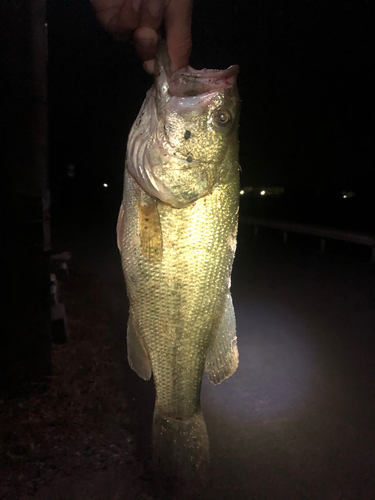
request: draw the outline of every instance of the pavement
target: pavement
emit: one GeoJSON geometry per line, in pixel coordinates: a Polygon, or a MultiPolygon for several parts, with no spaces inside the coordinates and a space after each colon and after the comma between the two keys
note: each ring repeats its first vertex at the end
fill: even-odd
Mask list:
{"type": "Polygon", "coordinates": [[[345,255],[319,254],[314,249],[314,242],[302,239],[289,246],[281,243],[281,235],[252,238],[248,226],[241,226],[237,258],[233,275],[233,296],[237,316],[240,365],[236,374],[217,388],[204,381],[202,399],[211,440],[213,480],[207,499],[305,500],[369,500],[375,498],[375,290],[374,269],[369,263],[348,259],[345,255]]]}
{"type": "MultiPolygon", "coordinates": [[[[232,290],[237,320],[240,366],[235,375],[218,386],[213,386],[204,378],[202,393],[202,403],[211,444],[211,482],[200,500],[375,500],[375,494],[375,268],[367,262],[348,257],[346,251],[317,253],[318,244],[304,238],[283,244],[280,235],[269,233],[255,237],[248,226],[240,224],[238,248],[232,279],[232,290]]],[[[148,470],[151,450],[151,428],[154,394],[152,383],[142,381],[128,368],[125,354],[126,296],[118,253],[115,243],[115,217],[110,222],[93,227],[87,233],[84,245],[71,251],[86,252],[87,261],[92,263],[92,272],[97,273],[108,298],[108,309],[115,335],[122,339],[124,367],[128,382],[125,389],[134,406],[137,423],[138,451],[148,470]]],[[[87,489],[82,483],[69,500],[133,498],[122,475],[115,471],[108,471],[99,478],[87,477],[87,489]],[[97,480],[97,489],[91,485],[97,480]]],[[[62,496],[50,496],[46,493],[40,499],[59,500],[62,496]]]]}

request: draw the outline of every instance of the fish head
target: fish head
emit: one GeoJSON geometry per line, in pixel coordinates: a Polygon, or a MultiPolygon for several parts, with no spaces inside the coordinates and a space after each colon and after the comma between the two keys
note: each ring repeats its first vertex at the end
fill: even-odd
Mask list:
{"type": "MultiPolygon", "coordinates": [[[[230,168],[238,168],[238,164],[232,160],[238,157],[238,127],[240,102],[236,82],[239,66],[232,66],[224,70],[196,70],[190,67],[182,71],[173,71],[168,55],[165,44],[161,44],[156,59],[156,76],[154,85],[146,98],[142,118],[146,115],[147,131],[143,125],[143,146],[138,146],[137,151],[143,155],[128,157],[131,173],[150,194],[177,208],[182,208],[213,191],[217,183],[221,181],[230,168]],[[135,167],[137,163],[138,173],[134,176],[135,167]]],[[[142,142],[138,133],[137,138],[138,142],[142,142]]],[[[140,122],[138,128],[142,129],[140,122]]]]}

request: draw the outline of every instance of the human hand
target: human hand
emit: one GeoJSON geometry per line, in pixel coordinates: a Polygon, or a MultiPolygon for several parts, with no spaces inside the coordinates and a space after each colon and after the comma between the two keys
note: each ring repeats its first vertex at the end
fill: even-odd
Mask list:
{"type": "Polygon", "coordinates": [[[158,39],[158,31],[164,22],[165,27],[167,44],[172,64],[176,71],[188,65],[191,48],[191,22],[192,0],[91,0],[98,19],[112,36],[119,40],[127,40],[133,35],[134,42],[138,55],[144,61],[144,69],[150,73],[154,72],[154,60],[158,39]]]}

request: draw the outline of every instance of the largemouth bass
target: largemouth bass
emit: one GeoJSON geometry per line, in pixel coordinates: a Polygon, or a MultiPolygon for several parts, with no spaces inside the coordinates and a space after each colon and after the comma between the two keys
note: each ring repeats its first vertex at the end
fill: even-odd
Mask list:
{"type": "Polygon", "coordinates": [[[161,42],[156,59],[156,77],[129,135],[126,156],[124,194],[117,227],[119,246],[130,306],[127,336],[129,365],[144,379],[150,379],[153,372],[156,392],[153,432],[154,464],[160,483],[183,487],[187,493],[205,477],[209,454],[207,431],[200,404],[202,376],[204,369],[211,383],[217,384],[233,374],[239,365],[234,311],[230,291],[230,278],[236,245],[239,193],[238,135],[239,99],[236,83],[238,67],[232,66],[226,70],[194,70],[190,68],[184,72],[172,72],[165,44],[161,42]]]}

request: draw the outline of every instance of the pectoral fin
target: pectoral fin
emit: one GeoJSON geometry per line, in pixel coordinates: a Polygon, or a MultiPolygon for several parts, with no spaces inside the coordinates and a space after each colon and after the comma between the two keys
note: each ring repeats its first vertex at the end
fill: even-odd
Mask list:
{"type": "Polygon", "coordinates": [[[134,327],[133,322],[132,316],[130,313],[129,317],[127,331],[127,338],[128,360],[130,366],[139,376],[145,380],[149,380],[151,378],[152,370],[150,361],[149,357],[142,344],[139,338],[134,327]]]}
{"type": "Polygon", "coordinates": [[[148,261],[154,264],[162,261],[162,236],[161,227],[157,205],[157,201],[151,200],[146,204],[138,203],[140,243],[142,254],[148,261]]]}
{"type": "Polygon", "coordinates": [[[237,343],[235,316],[231,294],[228,292],[225,310],[220,325],[213,343],[208,350],[206,358],[205,367],[206,374],[211,383],[217,385],[235,373],[239,363],[237,343]]]}

